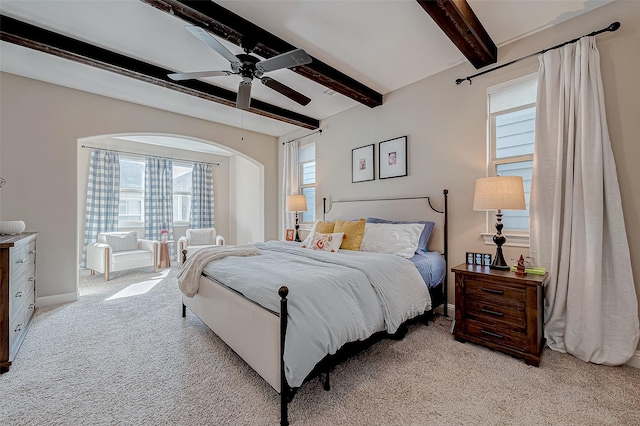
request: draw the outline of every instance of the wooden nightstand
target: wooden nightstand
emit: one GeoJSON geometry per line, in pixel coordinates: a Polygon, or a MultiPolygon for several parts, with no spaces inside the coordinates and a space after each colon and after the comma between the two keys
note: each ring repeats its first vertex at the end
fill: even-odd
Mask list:
{"type": "Polygon", "coordinates": [[[523,359],[528,365],[539,366],[541,354],[545,344],[543,329],[544,310],[544,287],[548,281],[548,273],[543,276],[530,274],[524,277],[517,277],[514,272],[497,270],[481,266],[462,264],[451,269],[455,274],[455,323],[454,334],[457,341],[469,341],[523,359]]]}

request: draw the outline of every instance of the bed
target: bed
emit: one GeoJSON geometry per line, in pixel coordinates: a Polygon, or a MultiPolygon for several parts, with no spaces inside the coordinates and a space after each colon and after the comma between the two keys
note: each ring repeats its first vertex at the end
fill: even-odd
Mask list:
{"type": "Polygon", "coordinates": [[[323,219],[335,203],[392,203],[402,200],[424,201],[440,217],[429,242],[429,252],[420,251],[409,259],[383,253],[340,250],[336,252],[313,250],[299,243],[273,241],[245,246],[227,246],[196,254],[184,262],[184,269],[178,274],[182,293],[182,315],[186,316],[186,307],[197,316],[280,394],[281,424],[288,424],[288,406],[300,386],[314,376],[324,374],[325,389],[329,390],[329,370],[346,354],[383,336],[402,337],[408,321],[429,317],[437,306],[443,305],[443,313],[447,316],[447,190],[443,190],[443,210],[434,210],[429,197],[384,198],[363,200],[339,200],[324,204],[323,219]],[[434,234],[443,240],[437,243],[434,234]]]}

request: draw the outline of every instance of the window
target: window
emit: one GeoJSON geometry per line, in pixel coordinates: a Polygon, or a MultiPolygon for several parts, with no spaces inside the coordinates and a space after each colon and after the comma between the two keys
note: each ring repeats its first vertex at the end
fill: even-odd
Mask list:
{"type": "Polygon", "coordinates": [[[190,211],[192,191],[192,163],[182,163],[173,161],[173,215],[174,225],[188,225],[190,218],[190,211]]]}
{"type": "Polygon", "coordinates": [[[316,167],[315,158],[315,144],[311,143],[299,147],[298,151],[299,173],[299,183],[300,193],[306,197],[308,212],[302,212],[301,223],[313,223],[316,217],[315,212],[316,181],[315,174],[316,167]]]}
{"type": "Polygon", "coordinates": [[[119,160],[120,164],[120,190],[119,213],[119,227],[138,227],[144,225],[144,193],[145,171],[144,158],[125,157],[121,155],[119,160]]]}
{"type": "Polygon", "coordinates": [[[489,118],[489,151],[488,172],[489,176],[523,176],[526,206],[526,210],[503,210],[503,217],[504,231],[529,231],[529,198],[531,183],[535,135],[537,74],[532,74],[488,88],[489,118]]]}
{"type": "MultiPolygon", "coordinates": [[[[119,228],[144,227],[145,164],[144,157],[120,155],[120,192],[119,215],[119,228]]],[[[190,217],[192,182],[192,163],[173,161],[173,211],[174,225],[188,225],[190,217]]]]}

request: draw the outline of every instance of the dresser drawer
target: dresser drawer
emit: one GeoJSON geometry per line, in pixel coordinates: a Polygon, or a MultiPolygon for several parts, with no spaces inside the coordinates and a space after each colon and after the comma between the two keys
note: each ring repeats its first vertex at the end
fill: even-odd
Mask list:
{"type": "Polygon", "coordinates": [[[503,325],[498,326],[493,324],[489,324],[477,321],[471,319],[467,319],[464,326],[465,332],[469,335],[483,340],[492,342],[518,349],[526,347],[526,335],[520,330],[507,327],[503,325]]]}
{"type": "Polygon", "coordinates": [[[471,278],[465,279],[465,296],[471,298],[496,304],[502,304],[507,303],[519,305],[524,305],[525,297],[525,289],[521,286],[510,286],[504,283],[497,283],[490,280],[471,278]]]}
{"type": "Polygon", "coordinates": [[[519,328],[524,332],[526,325],[524,305],[520,306],[515,306],[511,304],[498,304],[490,303],[485,300],[480,300],[470,297],[465,299],[465,314],[467,318],[491,324],[498,322],[509,324],[519,328]]]}
{"type": "Polygon", "coordinates": [[[33,292],[35,280],[35,267],[32,267],[31,269],[17,276],[10,279],[9,292],[9,303],[10,321],[17,315],[19,310],[23,307],[30,292],[33,292]]]}
{"type": "Polygon", "coordinates": [[[34,240],[23,245],[18,245],[11,248],[11,276],[21,275],[25,271],[31,268],[35,265],[36,247],[36,241],[34,240]]]}
{"type": "Polygon", "coordinates": [[[13,353],[15,348],[16,343],[26,328],[25,315],[25,306],[23,305],[21,309],[19,309],[14,319],[10,321],[9,334],[9,349],[10,353],[13,353]]]}

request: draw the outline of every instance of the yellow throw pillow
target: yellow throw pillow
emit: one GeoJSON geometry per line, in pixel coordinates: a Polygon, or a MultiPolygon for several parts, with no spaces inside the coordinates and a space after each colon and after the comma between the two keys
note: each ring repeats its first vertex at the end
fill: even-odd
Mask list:
{"type": "Polygon", "coordinates": [[[366,223],[366,219],[362,218],[357,221],[350,221],[336,220],[333,232],[340,232],[344,233],[344,238],[340,247],[340,249],[359,251],[364,233],[366,223]]]}
{"type": "Polygon", "coordinates": [[[319,221],[316,223],[315,233],[326,234],[334,233],[334,228],[335,222],[319,221]]]}

